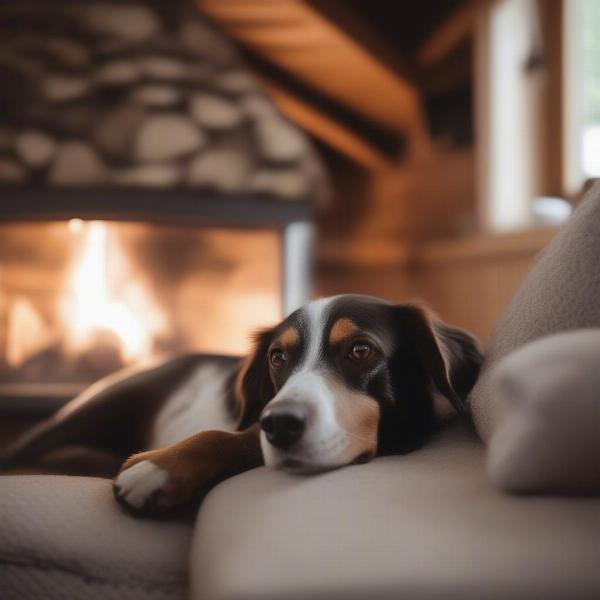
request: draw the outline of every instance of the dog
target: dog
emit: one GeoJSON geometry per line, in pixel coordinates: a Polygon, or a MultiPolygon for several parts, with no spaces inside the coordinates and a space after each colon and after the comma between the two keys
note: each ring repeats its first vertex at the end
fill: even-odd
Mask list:
{"type": "Polygon", "coordinates": [[[189,503],[196,493],[225,478],[260,465],[300,474],[316,473],[370,460],[377,454],[406,453],[421,446],[450,412],[467,415],[467,396],[477,378],[483,358],[477,340],[469,333],[441,322],[418,304],[394,304],[370,296],[344,295],[312,301],[274,326],[255,335],[253,351],[243,360],[225,356],[185,355],[145,369],[122,371],[95,384],[17,442],[0,461],[3,467],[30,462],[54,447],[83,442],[111,451],[126,459],[112,483],[116,499],[134,514],[153,516],[165,514],[189,503]]]}

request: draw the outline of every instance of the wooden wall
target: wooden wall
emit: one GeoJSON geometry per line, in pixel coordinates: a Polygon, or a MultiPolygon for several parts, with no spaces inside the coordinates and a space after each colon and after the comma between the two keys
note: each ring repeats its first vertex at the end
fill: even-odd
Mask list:
{"type": "Polygon", "coordinates": [[[487,339],[495,321],[530,268],[536,255],[553,237],[555,230],[541,229],[508,235],[474,235],[446,241],[425,242],[401,253],[387,262],[356,264],[321,261],[317,271],[317,289],[319,296],[350,292],[365,293],[383,297],[393,301],[422,299],[445,320],[471,330],[483,341],[487,339]]]}

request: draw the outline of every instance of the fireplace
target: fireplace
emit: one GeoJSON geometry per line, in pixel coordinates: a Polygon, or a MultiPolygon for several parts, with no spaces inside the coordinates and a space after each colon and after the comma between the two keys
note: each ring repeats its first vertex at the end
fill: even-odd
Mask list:
{"type": "Polygon", "coordinates": [[[310,292],[311,213],[324,188],[319,162],[306,136],[283,117],[238,56],[235,48],[197,12],[194,3],[91,0],[85,2],[27,0],[0,7],[0,33],[4,48],[0,64],[0,148],[0,403],[61,402],[92,382],[123,367],[182,352],[244,353],[252,329],[272,323],[307,299],[310,292]]]}
{"type": "Polygon", "coordinates": [[[206,197],[199,204],[195,194],[178,193],[173,195],[165,212],[163,191],[72,190],[3,188],[0,209],[0,402],[36,405],[42,397],[48,406],[63,402],[97,379],[126,366],[146,363],[154,358],[186,352],[244,354],[254,329],[272,324],[305,300],[309,292],[310,206],[304,203],[283,204],[259,198],[238,200],[206,197]]]}

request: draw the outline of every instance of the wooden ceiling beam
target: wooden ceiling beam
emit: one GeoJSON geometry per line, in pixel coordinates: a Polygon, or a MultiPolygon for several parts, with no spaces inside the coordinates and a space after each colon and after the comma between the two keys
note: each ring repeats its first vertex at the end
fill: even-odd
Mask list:
{"type": "Polygon", "coordinates": [[[201,10],[216,21],[228,34],[260,56],[288,72],[301,82],[334,101],[340,103],[378,126],[407,137],[409,148],[423,146],[428,140],[427,131],[418,91],[408,80],[378,59],[356,40],[302,0],[198,0],[201,10]]]}
{"type": "Polygon", "coordinates": [[[477,17],[488,0],[465,0],[462,5],[435,30],[420,47],[416,54],[415,62],[419,68],[428,69],[441,62],[467,38],[474,29],[477,17]]]}
{"type": "Polygon", "coordinates": [[[263,84],[284,115],[317,138],[363,167],[368,170],[375,171],[392,167],[394,162],[363,138],[338,121],[303,100],[279,87],[275,83],[262,79],[263,84]]]}

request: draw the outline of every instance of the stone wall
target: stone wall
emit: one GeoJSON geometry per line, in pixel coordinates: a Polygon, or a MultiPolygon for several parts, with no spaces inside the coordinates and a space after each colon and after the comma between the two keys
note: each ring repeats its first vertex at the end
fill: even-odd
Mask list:
{"type": "Polygon", "coordinates": [[[303,132],[283,118],[250,71],[243,64],[235,47],[187,2],[19,0],[0,0],[0,183],[63,186],[116,186],[187,187],[233,194],[266,194],[287,200],[318,197],[324,183],[320,164],[303,132]]]}

